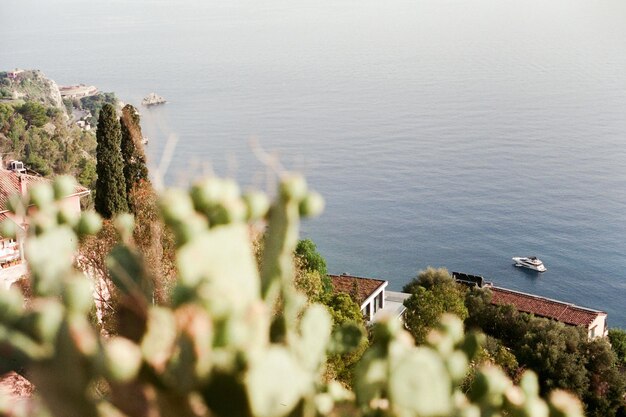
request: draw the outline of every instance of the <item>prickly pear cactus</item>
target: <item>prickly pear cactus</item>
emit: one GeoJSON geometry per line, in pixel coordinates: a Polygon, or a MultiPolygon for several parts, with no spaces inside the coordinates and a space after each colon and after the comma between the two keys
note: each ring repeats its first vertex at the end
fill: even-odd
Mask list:
{"type": "MultiPolygon", "coordinates": [[[[72,192],[73,183],[67,178],[58,178],[52,187],[43,185],[33,189],[28,199],[12,204],[17,211],[33,205],[38,212],[31,217],[25,252],[31,271],[33,298],[26,309],[20,291],[0,291],[0,372],[19,371],[34,383],[42,407],[16,409],[0,399],[2,415],[103,416],[173,416],[270,417],[332,415],[349,409],[352,414],[399,416],[488,416],[581,417],[580,404],[564,392],[555,392],[548,402],[539,398],[536,378],[529,372],[517,388],[496,368],[481,369],[467,396],[458,387],[480,342],[476,335],[464,335],[461,321],[446,316],[438,329],[430,335],[428,346],[416,347],[398,320],[382,323],[373,328],[374,340],[357,369],[353,392],[322,378],[327,351],[359,344],[348,327],[343,334],[331,334],[331,318],[324,306],[308,303],[293,287],[293,252],[297,243],[300,216],[318,214],[324,206],[320,195],[310,191],[302,176],[285,176],[273,204],[261,193],[242,194],[235,182],[213,178],[194,184],[189,191],[169,190],[160,199],[162,218],[175,234],[178,278],[169,307],[155,306],[152,299],[149,273],[129,237],[134,222],[126,215],[115,222],[123,242],[111,252],[107,264],[113,281],[119,289],[124,322],[116,336],[102,337],[87,318],[94,307],[91,280],[71,266],[78,239],[100,228],[100,219],[92,213],[74,214],[63,207],[63,197],[72,192]],[[263,219],[268,223],[261,271],[257,268],[249,238],[248,223],[263,219]]],[[[2,236],[14,231],[7,223],[2,236]]]]}

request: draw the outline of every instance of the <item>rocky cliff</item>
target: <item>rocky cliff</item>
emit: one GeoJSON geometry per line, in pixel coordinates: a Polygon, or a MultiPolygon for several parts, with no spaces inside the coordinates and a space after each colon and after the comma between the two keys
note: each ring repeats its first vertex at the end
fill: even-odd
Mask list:
{"type": "Polygon", "coordinates": [[[3,90],[10,92],[13,99],[19,99],[39,102],[45,105],[57,107],[64,112],[66,112],[60,93],[59,88],[55,81],[48,78],[40,70],[25,70],[10,76],[8,75],[12,73],[0,73],[0,83],[3,90]]]}

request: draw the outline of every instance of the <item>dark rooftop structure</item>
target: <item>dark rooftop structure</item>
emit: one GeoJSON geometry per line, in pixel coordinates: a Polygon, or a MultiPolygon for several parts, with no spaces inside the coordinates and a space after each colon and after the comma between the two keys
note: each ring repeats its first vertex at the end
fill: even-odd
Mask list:
{"type": "Polygon", "coordinates": [[[475,286],[480,288],[491,285],[491,283],[487,282],[482,276],[474,275],[458,272],[452,272],[452,278],[458,282],[470,286],[475,286]]]}

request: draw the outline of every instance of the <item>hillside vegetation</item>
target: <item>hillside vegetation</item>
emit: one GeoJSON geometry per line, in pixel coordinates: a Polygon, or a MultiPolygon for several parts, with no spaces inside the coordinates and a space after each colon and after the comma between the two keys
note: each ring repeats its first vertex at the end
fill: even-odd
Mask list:
{"type": "MultiPolygon", "coordinates": [[[[0,398],[0,414],[16,416],[52,416],[303,417],[323,416],[472,417],[582,417],[579,401],[561,390],[550,393],[548,401],[539,398],[539,384],[534,374],[526,371],[516,386],[500,370],[490,365],[476,369],[472,384],[465,393],[460,387],[480,346],[480,336],[464,333],[460,319],[445,315],[427,338],[427,344],[418,347],[396,319],[374,325],[372,342],[356,366],[353,391],[323,377],[327,355],[351,352],[358,347],[363,334],[352,325],[335,327],[327,309],[294,290],[294,253],[297,243],[300,216],[320,213],[323,203],[300,176],[285,174],[275,201],[271,205],[265,195],[254,192],[242,196],[235,183],[214,178],[196,183],[189,192],[169,189],[159,200],[160,213],[175,239],[176,279],[166,305],[155,304],[152,272],[132,240],[133,219],[125,214],[113,221],[121,240],[108,255],[106,264],[124,315],[115,335],[102,335],[93,319],[94,304],[92,282],[72,267],[71,256],[76,251],[78,238],[97,232],[102,222],[93,212],[74,216],[62,210],[60,200],[74,189],[68,178],[58,178],[52,190],[44,183],[31,196],[40,210],[29,229],[27,256],[31,269],[32,300],[25,308],[21,291],[15,288],[0,293],[0,372],[19,371],[35,383],[38,402],[20,410],[0,398]],[[268,225],[258,268],[251,242],[248,224],[264,219],[268,225]]],[[[12,234],[5,226],[3,236],[12,234]]]]}
{"type": "Polygon", "coordinates": [[[54,81],[48,78],[40,70],[25,70],[15,81],[8,77],[7,72],[0,72],[0,99],[10,99],[36,102],[47,107],[54,107],[60,110],[64,110],[64,107],[58,86],[54,81]]]}
{"type": "Polygon", "coordinates": [[[68,125],[63,112],[54,107],[47,107],[36,102],[29,101],[19,105],[0,103],[0,152],[5,161],[9,159],[22,160],[31,171],[46,176],[54,174],[69,174],[75,176],[80,183],[91,188],[95,182],[95,152],[96,142],[93,133],[84,131],[73,125],[68,125]]]}
{"type": "Polygon", "coordinates": [[[85,121],[94,127],[101,108],[106,104],[118,104],[114,93],[100,93],[94,96],[71,100],[62,100],[57,84],[38,70],[27,70],[20,73],[16,79],[10,79],[7,72],[0,72],[0,153],[4,162],[11,159],[23,161],[31,173],[47,176],[65,174],[73,175],[83,185],[91,189],[95,188],[96,176],[96,162],[95,157],[96,143],[95,132],[82,129],[77,126],[72,113],[76,110],[83,111],[85,121]]]}

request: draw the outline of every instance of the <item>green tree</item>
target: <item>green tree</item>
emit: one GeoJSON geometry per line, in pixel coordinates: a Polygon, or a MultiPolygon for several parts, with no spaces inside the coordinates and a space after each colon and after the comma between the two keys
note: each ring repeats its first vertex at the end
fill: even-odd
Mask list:
{"type": "Polygon", "coordinates": [[[78,165],[79,172],[78,179],[79,183],[89,188],[95,188],[97,178],[96,165],[92,159],[84,157],[80,161],[78,165]]]}
{"type": "Polygon", "coordinates": [[[588,340],[580,347],[585,356],[587,373],[590,383],[589,388],[581,397],[588,410],[588,417],[621,416],[626,415],[626,375],[617,365],[617,358],[606,339],[598,338],[592,340],[588,340]]]}
{"type": "Polygon", "coordinates": [[[426,341],[426,337],[432,328],[434,328],[443,314],[448,313],[453,314],[464,320],[468,315],[464,300],[465,296],[464,289],[457,285],[449,274],[446,269],[429,268],[419,273],[417,277],[404,287],[405,292],[411,291],[411,296],[404,303],[406,309],[404,317],[406,327],[414,338],[417,344],[422,344],[426,341]]]}
{"type": "Polygon", "coordinates": [[[488,336],[483,347],[489,360],[503,369],[511,378],[515,378],[518,374],[520,369],[517,359],[510,349],[503,345],[498,339],[488,336]]]}
{"type": "MultiPolygon", "coordinates": [[[[364,319],[359,305],[351,295],[344,293],[337,293],[333,291],[331,280],[327,273],[326,261],[318,251],[314,242],[309,239],[299,241],[294,252],[296,271],[294,283],[296,288],[306,295],[310,302],[318,302],[326,306],[332,317],[334,332],[347,325],[356,325],[362,333],[366,332],[364,319]]],[[[369,344],[367,338],[362,339],[357,349],[351,352],[336,352],[328,356],[326,374],[327,379],[336,379],[348,386],[352,384],[354,368],[369,344]]]]}
{"type": "Polygon", "coordinates": [[[430,289],[435,286],[442,284],[447,285],[454,282],[454,281],[446,268],[434,268],[430,266],[425,270],[420,271],[417,276],[403,287],[403,292],[409,293],[413,293],[418,287],[422,287],[426,289],[430,289]]]}
{"type": "Polygon", "coordinates": [[[148,170],[146,166],[146,158],[142,148],[142,137],[139,114],[135,108],[131,105],[126,105],[122,110],[122,115],[120,119],[121,133],[121,147],[122,157],[124,161],[124,176],[129,209],[134,213],[134,207],[132,203],[131,195],[134,188],[140,181],[148,181],[148,170]]]}
{"type": "Polygon", "coordinates": [[[111,218],[114,214],[128,211],[126,187],[123,171],[124,165],[120,149],[121,137],[121,131],[115,108],[109,104],[105,104],[100,113],[97,128],[97,147],[96,151],[97,163],[96,169],[98,177],[96,184],[95,210],[105,218],[111,218]]]}
{"type": "MultiPolygon", "coordinates": [[[[2,104],[0,108],[0,132],[10,140],[0,141],[0,152],[8,159],[23,160],[28,168],[44,176],[55,174],[70,174],[76,176],[82,176],[83,166],[80,161],[85,158],[95,161],[96,138],[93,132],[86,132],[73,125],[68,125],[61,112],[53,107],[48,107],[46,112],[53,117],[49,120],[50,126],[38,127],[33,124],[29,125],[25,119],[13,107],[2,104]]],[[[27,102],[31,108],[35,108],[40,105],[34,102],[34,106],[30,106],[31,102],[27,102]]],[[[90,189],[95,185],[95,181],[90,185],[90,189]]]]}
{"type": "MultiPolygon", "coordinates": [[[[344,326],[357,326],[365,335],[365,322],[359,306],[348,294],[342,293],[332,293],[325,296],[321,301],[326,306],[332,317],[334,332],[338,332],[344,326]]],[[[355,365],[356,365],[369,345],[368,338],[362,338],[358,346],[354,351],[330,354],[327,361],[327,378],[339,380],[347,386],[351,386],[354,378],[355,365]]]]}
{"type": "Polygon", "coordinates": [[[0,102],[0,133],[7,134],[11,126],[11,122],[13,114],[15,113],[15,109],[11,106],[0,102]]]}
{"type": "Polygon", "coordinates": [[[334,322],[337,325],[341,325],[347,322],[351,322],[362,325],[365,323],[359,305],[355,303],[349,295],[344,293],[332,293],[326,300],[324,304],[328,307],[334,322]]]}
{"type": "Polygon", "coordinates": [[[405,324],[417,344],[423,344],[426,340],[427,335],[436,325],[442,316],[446,313],[450,313],[455,315],[461,319],[465,319],[467,315],[467,310],[463,301],[464,300],[462,291],[453,284],[436,286],[429,289],[420,286],[404,303],[406,310],[404,316],[405,324]]]}
{"type": "Polygon", "coordinates": [[[99,119],[99,115],[101,110],[105,104],[110,104],[116,106],[118,101],[114,93],[99,93],[99,94],[92,96],[85,97],[78,100],[78,103],[74,103],[74,107],[89,110],[92,116],[86,120],[93,126],[99,119]]]}
{"type": "Polygon", "coordinates": [[[300,260],[303,268],[309,271],[317,271],[322,278],[322,280],[324,291],[328,293],[332,291],[332,284],[328,275],[326,262],[322,255],[317,250],[316,244],[310,239],[304,239],[299,241],[296,247],[295,254],[300,260]]]}
{"type": "Polygon", "coordinates": [[[299,258],[296,257],[295,261],[296,269],[294,280],[294,285],[296,289],[304,294],[310,302],[322,302],[326,294],[323,285],[323,279],[319,272],[306,270],[300,266],[301,262],[299,258]]]}
{"type": "Polygon", "coordinates": [[[494,365],[499,367],[513,380],[519,382],[520,377],[523,373],[524,369],[520,367],[515,356],[510,349],[505,346],[497,339],[490,336],[486,336],[483,344],[478,351],[476,356],[470,365],[469,371],[465,377],[462,386],[463,391],[466,393],[475,382],[476,372],[479,368],[488,365],[494,365]]]}
{"type": "Polygon", "coordinates": [[[73,110],[72,100],[68,98],[63,98],[63,104],[68,115],[71,115],[73,110]]]}
{"type": "Polygon", "coordinates": [[[520,341],[529,332],[528,325],[532,318],[530,315],[520,313],[511,305],[500,305],[496,306],[491,304],[492,294],[490,290],[486,289],[474,289],[467,291],[465,302],[468,312],[468,316],[465,321],[466,328],[473,330],[479,330],[502,341],[506,341],[505,346],[513,347],[512,341],[520,341]]]}
{"type": "Polygon", "coordinates": [[[514,350],[519,362],[539,373],[544,392],[556,388],[567,389],[582,397],[589,386],[589,380],[585,366],[586,358],[581,353],[579,348],[586,340],[587,335],[583,330],[573,327],[568,327],[555,321],[543,319],[535,319],[530,321],[527,332],[523,338],[515,342],[514,350]]]}
{"type": "Polygon", "coordinates": [[[29,126],[41,127],[49,121],[49,118],[47,112],[47,108],[41,104],[33,101],[29,101],[20,106],[17,110],[27,122],[29,126]]]}
{"type": "Polygon", "coordinates": [[[55,107],[48,107],[46,110],[46,116],[50,119],[54,119],[60,116],[62,113],[60,109],[55,107]]]}
{"type": "Polygon", "coordinates": [[[613,351],[614,351],[621,366],[626,367],[626,330],[615,328],[617,329],[610,329],[608,335],[613,351]]]}
{"type": "Polygon", "coordinates": [[[7,136],[12,140],[12,144],[14,152],[18,154],[23,150],[23,144],[19,143],[21,138],[26,131],[27,127],[27,122],[18,114],[14,114],[11,120],[11,124],[7,136]]]}
{"type": "Polygon", "coordinates": [[[478,328],[497,339],[515,355],[520,367],[533,370],[538,374],[542,394],[554,389],[564,389],[574,393],[584,401],[588,417],[608,417],[619,416],[624,407],[625,375],[619,371],[615,354],[605,339],[588,340],[585,329],[565,325],[561,323],[519,312],[512,305],[494,305],[490,303],[491,291],[486,289],[468,291],[466,302],[469,314],[465,322],[467,328],[473,329],[478,328]]]}

